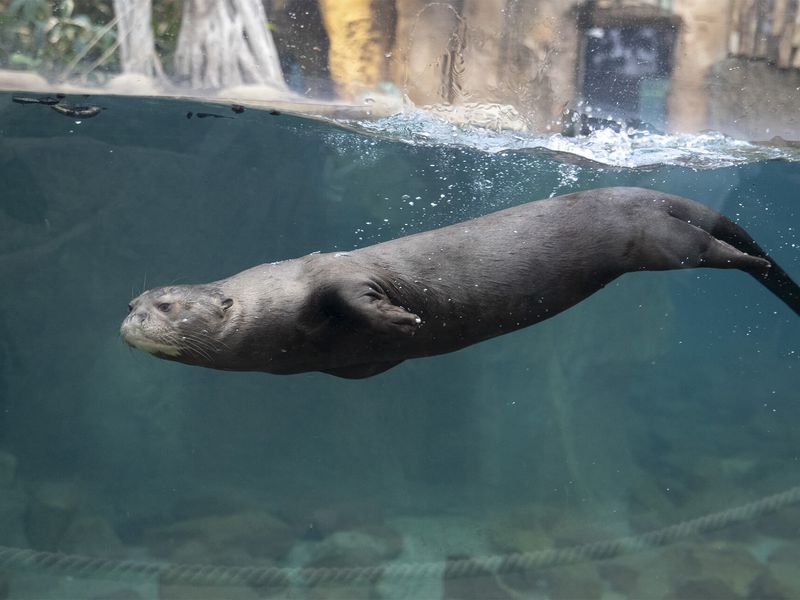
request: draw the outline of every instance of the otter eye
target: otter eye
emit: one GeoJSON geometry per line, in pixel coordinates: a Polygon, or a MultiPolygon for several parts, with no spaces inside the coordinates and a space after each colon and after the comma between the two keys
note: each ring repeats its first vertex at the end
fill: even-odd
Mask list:
{"type": "Polygon", "coordinates": [[[131,313],[133,311],[133,307],[132,303],[129,303],[128,306],[128,313],[131,313]]]}
{"type": "Polygon", "coordinates": [[[162,312],[169,312],[171,305],[170,303],[162,302],[157,305],[158,310],[162,312]]]}

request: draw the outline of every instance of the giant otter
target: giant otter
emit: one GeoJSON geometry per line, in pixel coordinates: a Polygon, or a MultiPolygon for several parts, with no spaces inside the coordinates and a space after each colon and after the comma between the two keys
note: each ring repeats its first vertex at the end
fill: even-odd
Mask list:
{"type": "Polygon", "coordinates": [[[626,272],[704,267],[740,269],[754,277],[800,315],[800,288],[739,226],[713,210],[691,200],[646,189],[618,187],[585,191],[517,206],[462,223],[348,252],[309,255],[301,258],[257,266],[223,280],[201,285],[174,285],[146,291],[131,302],[120,332],[127,343],[159,357],[210,368],[283,374],[320,371],[347,378],[364,378],[384,371],[405,360],[450,352],[542,321],[578,303],[626,272]]]}

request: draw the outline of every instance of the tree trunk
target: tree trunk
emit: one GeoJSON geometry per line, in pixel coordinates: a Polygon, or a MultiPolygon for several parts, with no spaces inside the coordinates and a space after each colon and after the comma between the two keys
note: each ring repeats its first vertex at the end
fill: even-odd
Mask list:
{"type": "Polygon", "coordinates": [[[163,71],[158,57],[155,51],[154,36],[151,22],[152,16],[152,10],[151,0],[112,0],[117,21],[117,26],[122,72],[145,75],[151,77],[163,77],[163,71]]]}
{"type": "Polygon", "coordinates": [[[372,0],[320,0],[320,7],[330,46],[328,60],[330,74],[340,96],[347,98],[351,98],[360,91],[376,87],[383,77],[385,58],[388,48],[376,26],[372,0]]]}
{"type": "Polygon", "coordinates": [[[431,2],[427,0],[396,0],[397,20],[397,31],[392,60],[393,79],[412,102],[419,105],[447,103],[460,96],[460,77],[463,72],[463,51],[465,23],[460,14],[461,0],[449,2],[431,2]]]}
{"type": "Polygon", "coordinates": [[[259,84],[270,85],[281,90],[286,89],[275,45],[267,25],[267,19],[261,0],[184,0],[183,17],[175,55],[175,74],[196,89],[211,89],[244,84],[259,84]]]}

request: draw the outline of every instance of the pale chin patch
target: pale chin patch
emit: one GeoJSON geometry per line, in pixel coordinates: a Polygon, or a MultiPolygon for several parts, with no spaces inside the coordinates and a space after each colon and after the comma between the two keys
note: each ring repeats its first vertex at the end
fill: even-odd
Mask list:
{"type": "Polygon", "coordinates": [[[139,349],[152,354],[159,354],[171,356],[176,356],[180,355],[180,351],[178,348],[148,341],[136,341],[133,345],[139,349]]]}
{"type": "Polygon", "coordinates": [[[124,334],[124,338],[127,343],[136,348],[151,354],[160,354],[170,356],[176,356],[180,355],[180,349],[176,347],[158,343],[136,335],[134,334],[124,334]]]}

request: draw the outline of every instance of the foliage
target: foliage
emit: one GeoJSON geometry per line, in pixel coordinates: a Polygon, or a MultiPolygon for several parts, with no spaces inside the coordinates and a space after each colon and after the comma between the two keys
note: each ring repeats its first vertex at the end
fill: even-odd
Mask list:
{"type": "Polygon", "coordinates": [[[70,64],[79,60],[86,66],[101,62],[108,66],[114,66],[117,60],[113,51],[116,41],[116,30],[106,25],[114,18],[110,1],[82,2],[75,0],[0,0],[0,68],[34,70],[45,75],[58,75],[64,72],[70,64]]]}
{"type": "MultiPolygon", "coordinates": [[[[117,29],[113,26],[115,15],[112,0],[0,0],[0,68],[35,71],[46,76],[57,78],[92,72],[97,73],[95,69],[114,72],[119,71],[119,57],[116,51],[117,29]]],[[[152,19],[156,51],[168,73],[172,64],[182,17],[183,0],[152,0],[152,19]]]]}
{"type": "Polygon", "coordinates": [[[161,60],[163,66],[169,71],[169,67],[172,65],[182,18],[182,0],[154,0],[152,9],[153,13],[153,21],[156,52],[161,60]]]}

